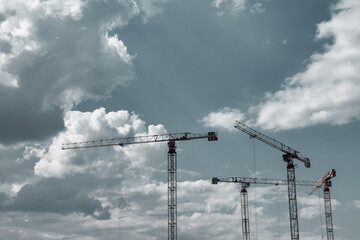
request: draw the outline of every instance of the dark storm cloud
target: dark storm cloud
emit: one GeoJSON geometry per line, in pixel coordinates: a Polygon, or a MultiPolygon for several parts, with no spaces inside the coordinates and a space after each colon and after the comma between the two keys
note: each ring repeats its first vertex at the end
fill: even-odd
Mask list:
{"type": "Polygon", "coordinates": [[[127,54],[125,45],[115,36],[111,45],[108,41],[111,37],[107,32],[113,28],[120,27],[125,24],[136,12],[131,4],[116,1],[102,2],[91,1],[83,7],[82,18],[76,19],[69,16],[42,15],[40,10],[27,9],[6,18],[4,14],[0,16],[9,26],[14,25],[7,33],[9,37],[0,39],[0,51],[7,57],[2,67],[2,71],[9,73],[18,81],[18,87],[12,87],[6,86],[9,77],[3,81],[4,86],[0,84],[0,143],[7,144],[29,140],[41,140],[53,135],[64,128],[63,117],[63,111],[84,100],[92,98],[98,99],[109,96],[111,92],[116,86],[124,84],[134,77],[131,56],[127,54]]]}
{"type": "Polygon", "coordinates": [[[92,216],[97,219],[110,219],[110,214],[107,208],[102,206],[99,200],[89,197],[90,188],[97,184],[88,177],[80,176],[75,177],[67,178],[66,179],[50,178],[44,179],[36,184],[27,184],[21,188],[15,197],[10,197],[4,193],[0,193],[0,210],[5,211],[41,212],[49,212],[62,214],[81,213],[92,216]]]}

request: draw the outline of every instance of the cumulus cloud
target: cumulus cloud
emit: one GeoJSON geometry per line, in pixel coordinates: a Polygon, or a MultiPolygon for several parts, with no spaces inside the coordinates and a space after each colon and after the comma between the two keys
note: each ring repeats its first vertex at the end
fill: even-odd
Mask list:
{"type": "Polygon", "coordinates": [[[0,113],[3,117],[0,123],[0,143],[7,144],[30,140],[41,140],[53,135],[64,128],[63,118],[64,112],[71,109],[75,104],[88,99],[97,99],[109,97],[115,87],[129,83],[135,77],[132,60],[135,56],[129,53],[125,43],[121,40],[121,36],[112,35],[112,30],[123,27],[133,18],[144,15],[148,19],[161,11],[160,4],[167,1],[152,1],[148,3],[141,1],[96,1],[70,0],[28,1],[24,0],[12,1],[0,0],[0,101],[7,104],[1,104],[0,113]]]}
{"type": "Polygon", "coordinates": [[[99,98],[108,96],[113,88],[119,85],[124,84],[133,78],[133,74],[131,59],[122,41],[115,36],[108,36],[108,31],[114,28],[123,26],[129,19],[137,14],[137,9],[128,4],[119,2],[106,2],[91,1],[87,2],[77,1],[53,1],[2,1],[0,12],[3,16],[0,29],[0,38],[7,47],[7,51],[1,51],[0,56],[1,67],[0,74],[5,77],[0,82],[0,99],[2,103],[0,107],[0,114],[7,117],[1,119],[0,129],[3,134],[0,138],[1,143],[10,143],[23,140],[41,139],[52,135],[64,127],[62,121],[64,109],[69,109],[75,104],[90,98],[99,98]],[[104,11],[99,11],[100,7],[104,11]]]}
{"type": "MultiPolygon", "coordinates": [[[[149,135],[167,133],[163,125],[151,125],[146,127],[145,123],[137,114],[122,110],[107,113],[103,107],[90,112],[68,111],[64,118],[65,130],[58,134],[49,145],[37,144],[26,147],[19,147],[16,152],[24,151],[22,155],[2,155],[2,161],[11,162],[17,156],[17,161],[24,170],[12,180],[8,179],[10,185],[1,188],[0,199],[0,210],[6,214],[19,212],[31,214],[37,213],[46,218],[51,214],[69,215],[80,214],[83,218],[77,217],[78,222],[85,221],[89,224],[97,224],[107,229],[118,228],[119,218],[126,218],[131,222],[144,220],[128,228],[130,229],[145,229],[151,218],[145,214],[160,214],[161,218],[155,217],[154,222],[158,221],[160,227],[166,229],[166,224],[162,223],[167,212],[166,183],[152,180],[153,173],[165,167],[166,157],[166,145],[162,143],[141,144],[129,146],[67,151],[61,150],[61,143],[72,141],[81,141],[109,137],[122,137],[138,135],[149,135]],[[97,223],[98,220],[106,223],[97,223]]],[[[60,229],[52,229],[56,232],[51,233],[47,236],[52,236],[64,234],[60,229]]],[[[146,237],[147,232],[143,234],[134,234],[129,230],[129,236],[146,237]]],[[[18,225],[20,230],[27,232],[24,226],[18,225]]],[[[85,236],[92,233],[80,234],[79,239],[85,236]]],[[[77,239],[69,233],[68,238],[77,239]]],[[[38,236],[35,231],[28,234],[38,236]]],[[[113,239],[112,234],[108,239],[113,239]]],[[[103,231],[97,227],[97,231],[103,231]]],[[[87,228],[90,233],[91,228],[87,228]]]]}
{"type": "Polygon", "coordinates": [[[100,108],[90,112],[68,111],[64,118],[65,126],[65,131],[61,132],[58,136],[54,137],[47,151],[35,166],[34,170],[36,175],[47,177],[61,177],[70,174],[81,173],[86,171],[90,171],[94,168],[102,164],[107,166],[104,170],[104,175],[108,174],[110,170],[114,171],[116,169],[109,168],[108,164],[113,164],[110,159],[122,159],[121,162],[123,169],[117,169],[118,173],[131,172],[131,166],[135,166],[141,164],[152,156],[150,149],[156,150],[161,149],[163,145],[153,143],[127,146],[123,148],[117,148],[111,151],[109,156],[110,160],[106,160],[99,156],[98,149],[74,150],[76,151],[66,150],[61,150],[62,143],[77,142],[87,141],[107,138],[124,137],[138,135],[149,135],[165,133],[166,131],[163,125],[150,125],[146,130],[144,121],[140,119],[138,115],[124,110],[106,113],[105,108],[100,108]]]}
{"type": "Polygon", "coordinates": [[[256,114],[256,124],[264,129],[279,130],[304,127],[319,124],[327,124],[336,125],[345,124],[352,121],[360,119],[360,95],[358,94],[360,91],[360,49],[359,45],[360,33],[360,26],[356,23],[360,21],[360,5],[358,1],[342,0],[335,4],[332,8],[332,15],[331,20],[318,24],[316,39],[332,39],[332,43],[325,46],[324,53],[314,53],[309,60],[306,70],[286,79],[280,90],[274,93],[267,93],[265,101],[250,109],[250,112],[256,114]]]}
{"type": "Polygon", "coordinates": [[[239,109],[226,107],[213,112],[212,112],[206,116],[201,120],[200,121],[204,126],[209,127],[217,128],[229,131],[234,131],[234,126],[235,120],[242,121],[245,116],[239,109]]]}

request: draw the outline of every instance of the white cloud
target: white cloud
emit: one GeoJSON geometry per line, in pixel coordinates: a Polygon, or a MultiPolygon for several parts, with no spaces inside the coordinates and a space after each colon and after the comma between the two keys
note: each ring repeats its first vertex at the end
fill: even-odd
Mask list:
{"type": "MultiPolygon", "coordinates": [[[[105,171],[114,171],[111,166],[111,159],[107,160],[98,154],[99,149],[86,149],[86,151],[81,151],[61,150],[62,143],[77,142],[119,137],[133,136],[139,134],[141,135],[166,133],[166,129],[161,125],[154,126],[150,125],[146,130],[144,121],[139,118],[138,115],[122,110],[115,112],[106,113],[104,107],[90,112],[85,112],[73,111],[67,112],[64,118],[65,126],[65,130],[53,139],[46,153],[35,166],[35,174],[47,177],[61,177],[68,174],[81,173],[88,171],[95,167],[105,166],[103,175],[108,173],[105,171]]],[[[150,147],[146,145],[133,146],[112,150],[106,154],[111,154],[111,158],[115,159],[119,158],[123,159],[120,163],[130,166],[142,165],[151,155],[151,149],[156,152],[161,147],[159,143],[150,147]]],[[[124,173],[125,169],[121,169],[118,173],[124,173]]],[[[126,170],[131,171],[131,169],[126,170]]]]}
{"type": "Polygon", "coordinates": [[[261,13],[265,12],[265,8],[263,7],[261,3],[256,3],[250,8],[250,12],[253,13],[261,13]]]}
{"type": "Polygon", "coordinates": [[[360,22],[360,5],[359,1],[343,0],[332,6],[332,16],[329,21],[318,24],[317,39],[333,38],[333,44],[326,46],[324,53],[314,53],[311,57],[306,70],[288,78],[283,84],[282,89],[274,93],[266,93],[266,101],[250,109],[250,112],[257,114],[256,123],[264,129],[269,129],[278,130],[296,128],[319,124],[325,124],[338,125],[343,124],[360,119],[360,77],[360,25],[356,23],[360,22]]]}
{"type": "MultiPolygon", "coordinates": [[[[319,198],[318,196],[308,196],[304,197],[299,195],[298,200],[299,205],[303,205],[299,208],[299,215],[300,217],[308,220],[320,216],[320,213],[324,213],[324,201],[323,197],[319,198]]],[[[339,201],[335,199],[331,199],[331,204],[332,210],[333,210],[337,209],[335,208],[340,205],[339,201]]]]}
{"type": "Polygon", "coordinates": [[[240,11],[245,9],[247,0],[213,0],[212,4],[211,5],[219,10],[218,14],[221,15],[223,15],[224,11],[229,11],[233,13],[236,13],[240,11]]]}
{"type": "Polygon", "coordinates": [[[144,19],[143,17],[144,22],[147,22],[149,19],[150,18],[158,14],[161,14],[163,10],[160,6],[170,1],[171,0],[139,0],[139,4],[144,13],[144,19]]]}
{"type": "Polygon", "coordinates": [[[360,200],[354,200],[350,202],[350,205],[357,209],[360,209],[360,200]]]}
{"type": "Polygon", "coordinates": [[[234,131],[234,126],[235,120],[242,121],[244,118],[244,114],[238,109],[226,107],[221,109],[220,109],[215,112],[212,112],[206,116],[201,120],[199,121],[205,125],[203,126],[223,129],[229,131],[234,131]]]}
{"type": "Polygon", "coordinates": [[[62,120],[64,113],[69,110],[75,105],[87,99],[99,99],[109,97],[114,89],[133,80],[135,76],[133,62],[135,54],[129,53],[126,43],[118,35],[114,35],[112,31],[129,23],[133,18],[138,17],[150,18],[161,12],[161,6],[168,1],[158,0],[149,2],[137,1],[120,1],[116,0],[100,1],[65,0],[33,1],[22,0],[10,1],[0,0],[0,101],[9,103],[0,105],[0,114],[5,116],[0,125],[0,142],[4,144],[12,144],[20,141],[35,140],[42,140],[57,133],[64,128],[62,120]]]}

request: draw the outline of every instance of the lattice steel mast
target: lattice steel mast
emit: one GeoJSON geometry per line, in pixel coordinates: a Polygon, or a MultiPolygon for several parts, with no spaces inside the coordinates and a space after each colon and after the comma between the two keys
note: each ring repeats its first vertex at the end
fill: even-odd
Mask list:
{"type": "Polygon", "coordinates": [[[155,135],[140,136],[120,138],[106,139],[73,143],[66,143],[61,146],[63,150],[69,149],[90,148],[94,147],[115,146],[123,146],[133,144],[147,143],[158,142],[168,142],[168,211],[168,240],[177,240],[177,163],[176,142],[181,141],[206,138],[210,141],[218,141],[218,136],[217,132],[210,132],[202,134],[196,134],[187,132],[185,133],[178,133],[155,135]]]}
{"type": "Polygon", "coordinates": [[[235,121],[234,127],[250,136],[250,138],[255,138],[283,152],[283,159],[287,164],[288,193],[289,205],[290,228],[291,236],[291,240],[298,240],[299,238],[298,215],[297,211],[296,188],[295,170],[294,166],[293,159],[296,159],[304,163],[305,167],[310,168],[310,162],[309,158],[303,156],[297,151],[280,142],[257,131],[253,129],[238,121],[235,121]]]}
{"type": "MultiPolygon", "coordinates": [[[[248,194],[246,189],[252,184],[259,184],[282,185],[286,185],[288,184],[286,180],[273,179],[263,178],[238,177],[232,177],[219,179],[215,177],[211,179],[211,184],[218,184],[218,182],[237,183],[241,183],[241,204],[242,224],[242,228],[243,240],[250,240],[250,228],[249,219],[248,198],[248,194]]],[[[308,186],[312,186],[317,183],[314,181],[296,181],[296,185],[308,186]]]]}
{"type": "Polygon", "coordinates": [[[332,213],[331,203],[330,188],[332,185],[330,179],[336,176],[336,171],[337,170],[333,169],[332,170],[328,172],[320,179],[318,181],[310,190],[308,194],[311,195],[312,193],[323,185],[324,185],[323,189],[324,197],[325,217],[326,222],[327,240],[334,240],[333,226],[332,213]]]}

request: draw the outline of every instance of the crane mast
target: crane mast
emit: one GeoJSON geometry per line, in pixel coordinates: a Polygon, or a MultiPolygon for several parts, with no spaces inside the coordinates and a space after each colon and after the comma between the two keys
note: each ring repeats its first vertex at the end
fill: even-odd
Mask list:
{"type": "Polygon", "coordinates": [[[149,143],[158,142],[168,142],[168,240],[177,240],[177,163],[176,142],[181,141],[206,138],[210,141],[218,141],[218,136],[217,132],[211,132],[200,134],[186,132],[184,133],[176,133],[156,135],[152,135],[129,137],[122,138],[104,139],[99,140],[89,141],[70,143],[66,143],[62,144],[62,150],[98,147],[113,146],[123,146],[133,144],[149,143]]]}
{"type": "Polygon", "coordinates": [[[323,186],[324,200],[325,216],[326,226],[327,236],[327,240],[334,240],[333,226],[332,213],[331,203],[330,188],[332,185],[330,179],[336,176],[336,171],[337,170],[333,169],[332,170],[328,172],[321,178],[318,181],[309,191],[308,195],[310,195],[319,188],[323,186]]]}
{"type": "MultiPolygon", "coordinates": [[[[287,181],[283,180],[275,179],[261,178],[239,177],[232,177],[219,179],[215,177],[211,179],[211,184],[218,184],[218,182],[237,183],[241,183],[241,189],[240,193],[241,199],[241,206],[242,224],[242,228],[243,240],[250,240],[250,229],[249,218],[248,199],[247,188],[252,184],[259,184],[282,185],[287,185],[287,181]]],[[[313,181],[296,181],[296,185],[308,186],[312,186],[317,182],[313,181]]]]}
{"type": "Polygon", "coordinates": [[[293,159],[296,159],[304,163],[305,167],[310,168],[310,159],[302,156],[299,152],[284,144],[251,128],[248,126],[236,120],[234,127],[250,136],[250,138],[255,138],[274,148],[279,150],[283,152],[283,159],[287,164],[288,194],[289,206],[290,228],[291,236],[291,240],[299,240],[298,214],[297,207],[296,188],[295,169],[293,159]]]}

